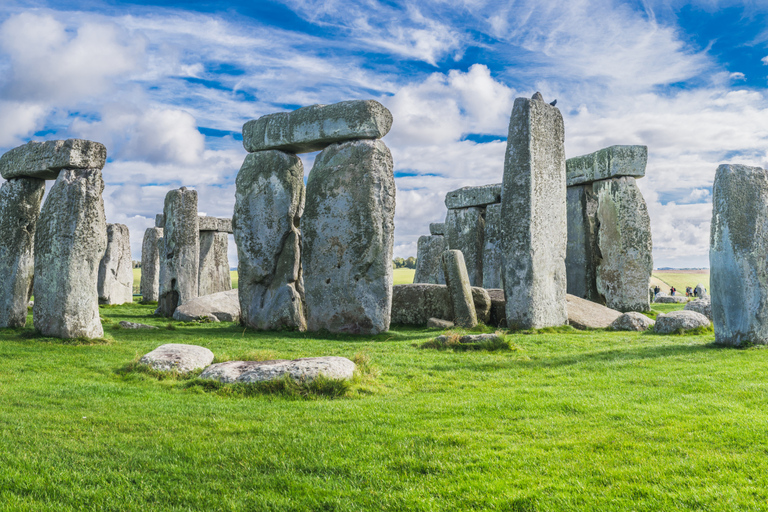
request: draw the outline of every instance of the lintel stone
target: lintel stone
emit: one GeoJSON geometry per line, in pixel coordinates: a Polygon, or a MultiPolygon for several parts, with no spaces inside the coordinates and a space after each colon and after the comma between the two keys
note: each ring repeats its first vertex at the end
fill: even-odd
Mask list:
{"type": "Polygon", "coordinates": [[[56,180],[61,169],[101,169],[105,166],[107,152],[105,146],[101,143],[80,139],[69,139],[40,142],[36,141],[31,141],[8,151],[0,157],[0,174],[5,179],[21,177],[28,177],[49,180],[56,180]]]}
{"type": "Polygon", "coordinates": [[[447,208],[452,209],[463,208],[475,206],[484,206],[490,204],[501,203],[501,197],[502,183],[494,184],[479,186],[464,187],[447,193],[445,200],[447,208]]]}
{"type": "Polygon", "coordinates": [[[632,176],[638,178],[644,177],[647,161],[647,146],[635,145],[614,145],[586,155],[572,158],[566,160],[566,185],[570,186],[623,176],[632,176]]]}

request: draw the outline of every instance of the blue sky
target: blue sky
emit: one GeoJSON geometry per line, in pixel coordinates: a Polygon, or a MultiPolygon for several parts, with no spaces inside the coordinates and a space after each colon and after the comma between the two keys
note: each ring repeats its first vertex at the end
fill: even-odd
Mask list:
{"type": "MultiPolygon", "coordinates": [[[[108,221],[125,223],[131,228],[133,256],[138,259],[143,229],[150,227],[168,189],[190,185],[199,191],[201,213],[230,217],[234,201],[234,178],[245,156],[239,133],[244,122],[268,113],[357,98],[374,98],[385,104],[395,116],[391,133],[384,139],[393,152],[398,187],[395,256],[415,255],[417,236],[428,233],[428,224],[445,218],[444,193],[462,186],[500,182],[509,116],[514,98],[540,90],[548,101],[556,98],[565,120],[567,157],[578,156],[616,143],[649,145],[648,176],[638,181],[651,213],[655,266],[707,266],[712,179],[718,164],[729,162],[768,167],[768,2],[599,1],[375,1],[164,1],[3,1],[0,12],[0,152],[31,140],[77,137],[105,142],[109,153],[104,197],[108,221]]],[[[303,155],[306,173],[310,172],[314,155],[303,155]]]]}

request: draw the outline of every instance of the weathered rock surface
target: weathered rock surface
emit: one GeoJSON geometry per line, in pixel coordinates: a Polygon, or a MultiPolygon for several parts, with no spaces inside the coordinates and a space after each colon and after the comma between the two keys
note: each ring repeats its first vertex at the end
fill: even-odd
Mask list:
{"type": "Polygon", "coordinates": [[[303,234],[302,254],[305,287],[308,329],[313,331],[321,329],[338,332],[375,334],[389,329],[392,292],[392,261],[395,203],[395,188],[392,157],[386,145],[381,140],[361,140],[332,145],[318,155],[307,182],[306,208],[301,223],[303,234]]]}
{"type": "Polygon", "coordinates": [[[247,152],[254,152],[275,149],[295,153],[301,153],[321,150],[334,143],[357,139],[379,139],[387,134],[392,124],[392,115],[383,105],[373,100],[352,100],[329,105],[314,105],[301,108],[292,112],[270,114],[248,122],[243,127],[243,143],[247,152]]]}
{"type": "Polygon", "coordinates": [[[448,210],[446,218],[446,239],[448,250],[460,250],[464,257],[471,286],[483,286],[483,256],[485,221],[483,217],[484,209],[477,207],[470,208],[454,209],[448,210]]]}
{"type": "Polygon", "coordinates": [[[476,326],[478,322],[470,284],[463,256],[461,251],[453,250],[443,252],[442,259],[443,270],[446,280],[446,284],[452,304],[453,314],[453,319],[456,325],[466,328],[472,328],[476,326]]]}
{"type": "Polygon", "coordinates": [[[34,270],[34,243],[36,226],[38,221],[45,185],[43,180],[32,178],[16,178],[4,182],[0,188],[0,263],[0,327],[25,327],[28,313],[27,306],[31,295],[34,270]]]}
{"type": "Polygon", "coordinates": [[[429,318],[427,322],[427,328],[435,329],[439,329],[443,330],[452,328],[455,326],[454,322],[446,320],[434,318],[429,318]]]}
{"type": "Polygon", "coordinates": [[[502,183],[489,185],[464,187],[447,193],[445,200],[445,204],[448,209],[465,208],[476,206],[483,206],[501,202],[501,197],[502,183]]]}
{"type": "Polygon", "coordinates": [[[489,315],[489,321],[485,324],[493,326],[506,327],[506,301],[503,289],[485,289],[491,299],[491,307],[489,315]]]}
{"type": "Polygon", "coordinates": [[[594,183],[593,188],[597,201],[598,243],[601,259],[596,271],[596,284],[598,292],[605,297],[606,306],[623,312],[630,311],[646,311],[650,309],[648,288],[653,266],[650,220],[645,201],[633,177],[621,177],[594,183]]]}
{"type": "Polygon", "coordinates": [[[568,159],[566,163],[567,175],[567,186],[571,186],[586,183],[617,177],[626,176],[639,178],[645,175],[647,160],[647,146],[634,145],[615,145],[600,150],[590,154],[568,159]]]}
{"type": "Polygon", "coordinates": [[[99,265],[98,280],[99,303],[114,305],[131,303],[133,298],[133,269],[130,244],[130,236],[128,227],[123,224],[107,224],[107,246],[99,265]]]}
{"type": "Polygon", "coordinates": [[[483,271],[482,287],[488,289],[499,289],[503,288],[503,283],[502,279],[504,260],[503,254],[502,239],[501,204],[493,204],[486,207],[485,218],[485,225],[482,273],[483,271]]]}
{"type": "Polygon", "coordinates": [[[248,327],[265,330],[287,328],[306,330],[302,280],[300,220],[304,209],[305,197],[302,162],[296,155],[274,150],[248,154],[236,178],[236,199],[233,219],[234,233],[238,249],[239,298],[242,311],[242,322],[248,327]]]}
{"type": "Polygon", "coordinates": [[[654,302],[659,303],[684,303],[688,302],[688,298],[684,296],[677,296],[679,295],[674,296],[664,295],[658,294],[656,297],[654,302]]]}
{"type": "Polygon", "coordinates": [[[158,250],[158,240],[162,238],[164,229],[155,227],[146,229],[143,239],[142,246],[140,292],[142,296],[142,302],[157,302],[159,297],[160,253],[158,250]]]}
{"type": "MultiPolygon", "coordinates": [[[[484,333],[486,334],[465,335],[458,338],[458,342],[461,344],[475,344],[495,342],[503,339],[501,335],[493,333],[484,333]]],[[[453,336],[447,335],[442,335],[435,338],[435,341],[444,344],[450,341],[453,336]]]]}
{"type": "Polygon", "coordinates": [[[711,303],[716,342],[727,345],[738,346],[744,343],[768,344],[768,239],[768,171],[758,167],[725,164],[718,167],[713,186],[713,209],[710,240],[710,267],[711,303]]]}
{"type": "Polygon", "coordinates": [[[177,307],[197,297],[198,292],[200,244],[199,239],[199,221],[197,211],[198,198],[197,191],[184,188],[169,191],[165,196],[164,215],[164,231],[163,236],[164,254],[159,255],[162,260],[157,313],[170,318],[177,307]]]}
{"type": "Polygon", "coordinates": [[[231,277],[228,256],[228,236],[227,232],[207,231],[200,231],[200,248],[198,282],[198,295],[203,296],[232,289],[231,277]]]}
{"type": "Polygon", "coordinates": [[[681,329],[685,331],[701,327],[707,327],[711,324],[709,320],[706,316],[694,311],[679,310],[664,314],[658,314],[654,328],[654,332],[661,334],[669,334],[681,329]]]}
{"type": "Polygon", "coordinates": [[[68,139],[41,142],[33,141],[8,151],[0,157],[0,174],[5,179],[25,177],[37,178],[45,180],[56,180],[61,169],[102,169],[105,165],[107,153],[104,145],[93,141],[78,139],[68,139]]]}
{"type": "Polygon", "coordinates": [[[598,245],[597,199],[593,192],[592,184],[567,187],[567,239],[566,262],[567,293],[598,303],[605,304],[605,298],[598,293],[596,281],[597,268],[600,262],[600,251],[598,245]]]}
{"type": "Polygon", "coordinates": [[[432,235],[445,235],[446,232],[445,227],[445,223],[430,223],[429,227],[431,236],[432,235]]]}
{"type": "Polygon", "coordinates": [[[124,329],[134,330],[149,329],[158,329],[158,327],[149,325],[148,324],[138,323],[126,321],[120,321],[119,326],[124,329]]]}
{"type": "Polygon", "coordinates": [[[504,227],[504,280],[508,326],[515,328],[538,328],[566,324],[568,317],[566,306],[566,277],[565,262],[567,238],[564,127],[562,116],[557,108],[536,99],[516,98],[511,115],[504,168],[501,217],[504,227]]]}
{"type": "Polygon", "coordinates": [[[231,225],[231,219],[214,217],[211,216],[199,215],[199,231],[226,231],[226,229],[221,229],[222,227],[226,227],[227,223],[231,225]]]}
{"type": "Polygon", "coordinates": [[[165,222],[165,218],[164,214],[156,214],[155,219],[155,227],[160,228],[164,228],[165,222]]]}
{"type": "Polygon", "coordinates": [[[238,291],[236,289],[195,298],[177,307],[173,314],[173,318],[178,321],[196,321],[205,320],[215,322],[239,322],[241,317],[240,304],[238,297],[238,291]]]}
{"type": "MultiPolygon", "coordinates": [[[[392,315],[392,323],[399,324],[424,326],[429,318],[450,319],[454,318],[451,300],[447,286],[438,284],[404,284],[393,286],[392,315]]],[[[475,310],[479,316],[477,320],[484,321],[482,315],[491,315],[488,306],[490,296],[487,291],[477,287],[471,287],[475,310]]]]}
{"type": "Polygon", "coordinates": [[[471,287],[472,298],[478,322],[481,322],[489,325],[491,313],[492,301],[488,291],[480,287],[471,287]]]}
{"type": "Polygon", "coordinates": [[[705,287],[700,283],[694,288],[694,293],[696,297],[701,298],[708,297],[708,294],[705,287]]]}
{"type": "Polygon", "coordinates": [[[103,335],[98,306],[98,266],[107,245],[107,232],[102,193],[104,185],[100,169],[65,169],[60,172],[43,205],[35,235],[34,303],[33,310],[34,328],[43,335],[64,338],[97,338],[103,335]]]}
{"type": "Polygon", "coordinates": [[[413,283],[422,283],[445,284],[445,280],[442,267],[442,254],[447,249],[445,237],[441,235],[432,235],[430,236],[421,236],[418,240],[416,266],[413,283]]]}
{"type": "Polygon", "coordinates": [[[184,373],[197,370],[209,366],[214,359],[214,355],[209,349],[200,346],[184,344],[164,344],[142,357],[139,362],[160,371],[177,371],[180,373],[184,373]]]}
{"type": "Polygon", "coordinates": [[[695,311],[704,315],[711,321],[713,317],[712,316],[712,311],[711,298],[709,296],[691,301],[687,303],[684,309],[686,310],[695,311]]]}
{"type": "Polygon", "coordinates": [[[644,331],[655,325],[655,321],[638,312],[627,312],[618,317],[610,326],[611,329],[621,331],[644,331]]]}
{"type": "Polygon", "coordinates": [[[327,378],[339,380],[348,380],[353,378],[356,367],[352,361],[346,358],[334,356],[326,356],[291,360],[249,361],[232,361],[210,365],[199,377],[203,379],[211,379],[226,383],[240,382],[245,383],[261,382],[280,379],[287,375],[297,381],[307,382],[315,380],[321,375],[327,378]]]}
{"type": "Polygon", "coordinates": [[[606,328],[610,326],[615,320],[621,316],[621,312],[611,309],[599,304],[577,297],[573,295],[567,294],[567,305],[568,321],[570,325],[577,329],[585,329],[606,328]]]}

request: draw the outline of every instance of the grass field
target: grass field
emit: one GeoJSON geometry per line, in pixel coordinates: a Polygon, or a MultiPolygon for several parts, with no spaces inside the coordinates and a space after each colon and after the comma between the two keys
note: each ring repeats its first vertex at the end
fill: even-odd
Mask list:
{"type": "Polygon", "coordinates": [[[668,271],[664,270],[654,270],[652,276],[662,282],[658,285],[666,292],[669,293],[669,287],[674,286],[680,292],[684,294],[687,286],[694,288],[700,283],[709,291],[711,286],[709,280],[710,274],[708,269],[706,270],[672,270],[668,271]]]}
{"type": "Polygon", "coordinates": [[[246,510],[250,511],[455,510],[640,510],[765,510],[768,506],[768,383],[765,379],[768,350],[736,350],[713,347],[713,336],[666,336],[596,331],[508,335],[515,350],[503,352],[455,352],[418,349],[417,345],[435,336],[425,329],[394,327],[391,332],[373,337],[294,333],[258,333],[230,324],[169,324],[175,328],[139,332],[115,328],[121,319],[166,326],[169,320],[151,316],[153,306],[131,305],[102,307],[107,343],[86,345],[36,337],[31,329],[0,331],[0,510],[246,510]],[[354,385],[345,398],[298,399],[279,395],[244,396],[124,370],[141,355],[168,341],[208,346],[220,358],[263,359],[331,355],[369,360],[369,380],[354,385]]]}

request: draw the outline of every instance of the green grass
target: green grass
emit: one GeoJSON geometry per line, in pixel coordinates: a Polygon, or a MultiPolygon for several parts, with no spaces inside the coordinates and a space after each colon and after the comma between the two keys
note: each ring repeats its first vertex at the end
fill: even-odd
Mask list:
{"type": "Polygon", "coordinates": [[[408,284],[413,283],[413,279],[415,274],[415,269],[401,268],[397,269],[394,269],[393,282],[394,285],[403,284],[408,284]]]}
{"type": "Polygon", "coordinates": [[[673,286],[677,289],[678,293],[684,295],[687,286],[694,288],[700,283],[709,291],[710,287],[710,275],[708,271],[699,274],[687,273],[680,273],[661,271],[654,271],[652,275],[656,278],[667,284],[666,290],[663,286],[661,290],[667,293],[669,292],[668,286],[673,286]]]}
{"type": "Polygon", "coordinates": [[[765,376],[768,349],[731,350],[713,346],[713,335],[673,336],[563,329],[506,335],[514,351],[480,351],[422,350],[417,347],[437,335],[431,330],[393,326],[391,332],[372,337],[290,332],[258,333],[230,324],[173,324],[175,329],[136,331],[115,328],[121,319],[165,327],[170,321],[151,316],[152,306],[131,305],[102,308],[107,344],[70,344],[36,337],[30,329],[0,331],[0,510],[143,510],[345,511],[360,510],[448,511],[463,510],[555,511],[560,510],[765,510],[768,506],[768,386],[765,376]],[[366,377],[333,394],[204,386],[194,379],[164,378],[129,367],[141,355],[169,341],[207,346],[222,360],[233,358],[271,359],[339,354],[365,363],[366,377]]]}

